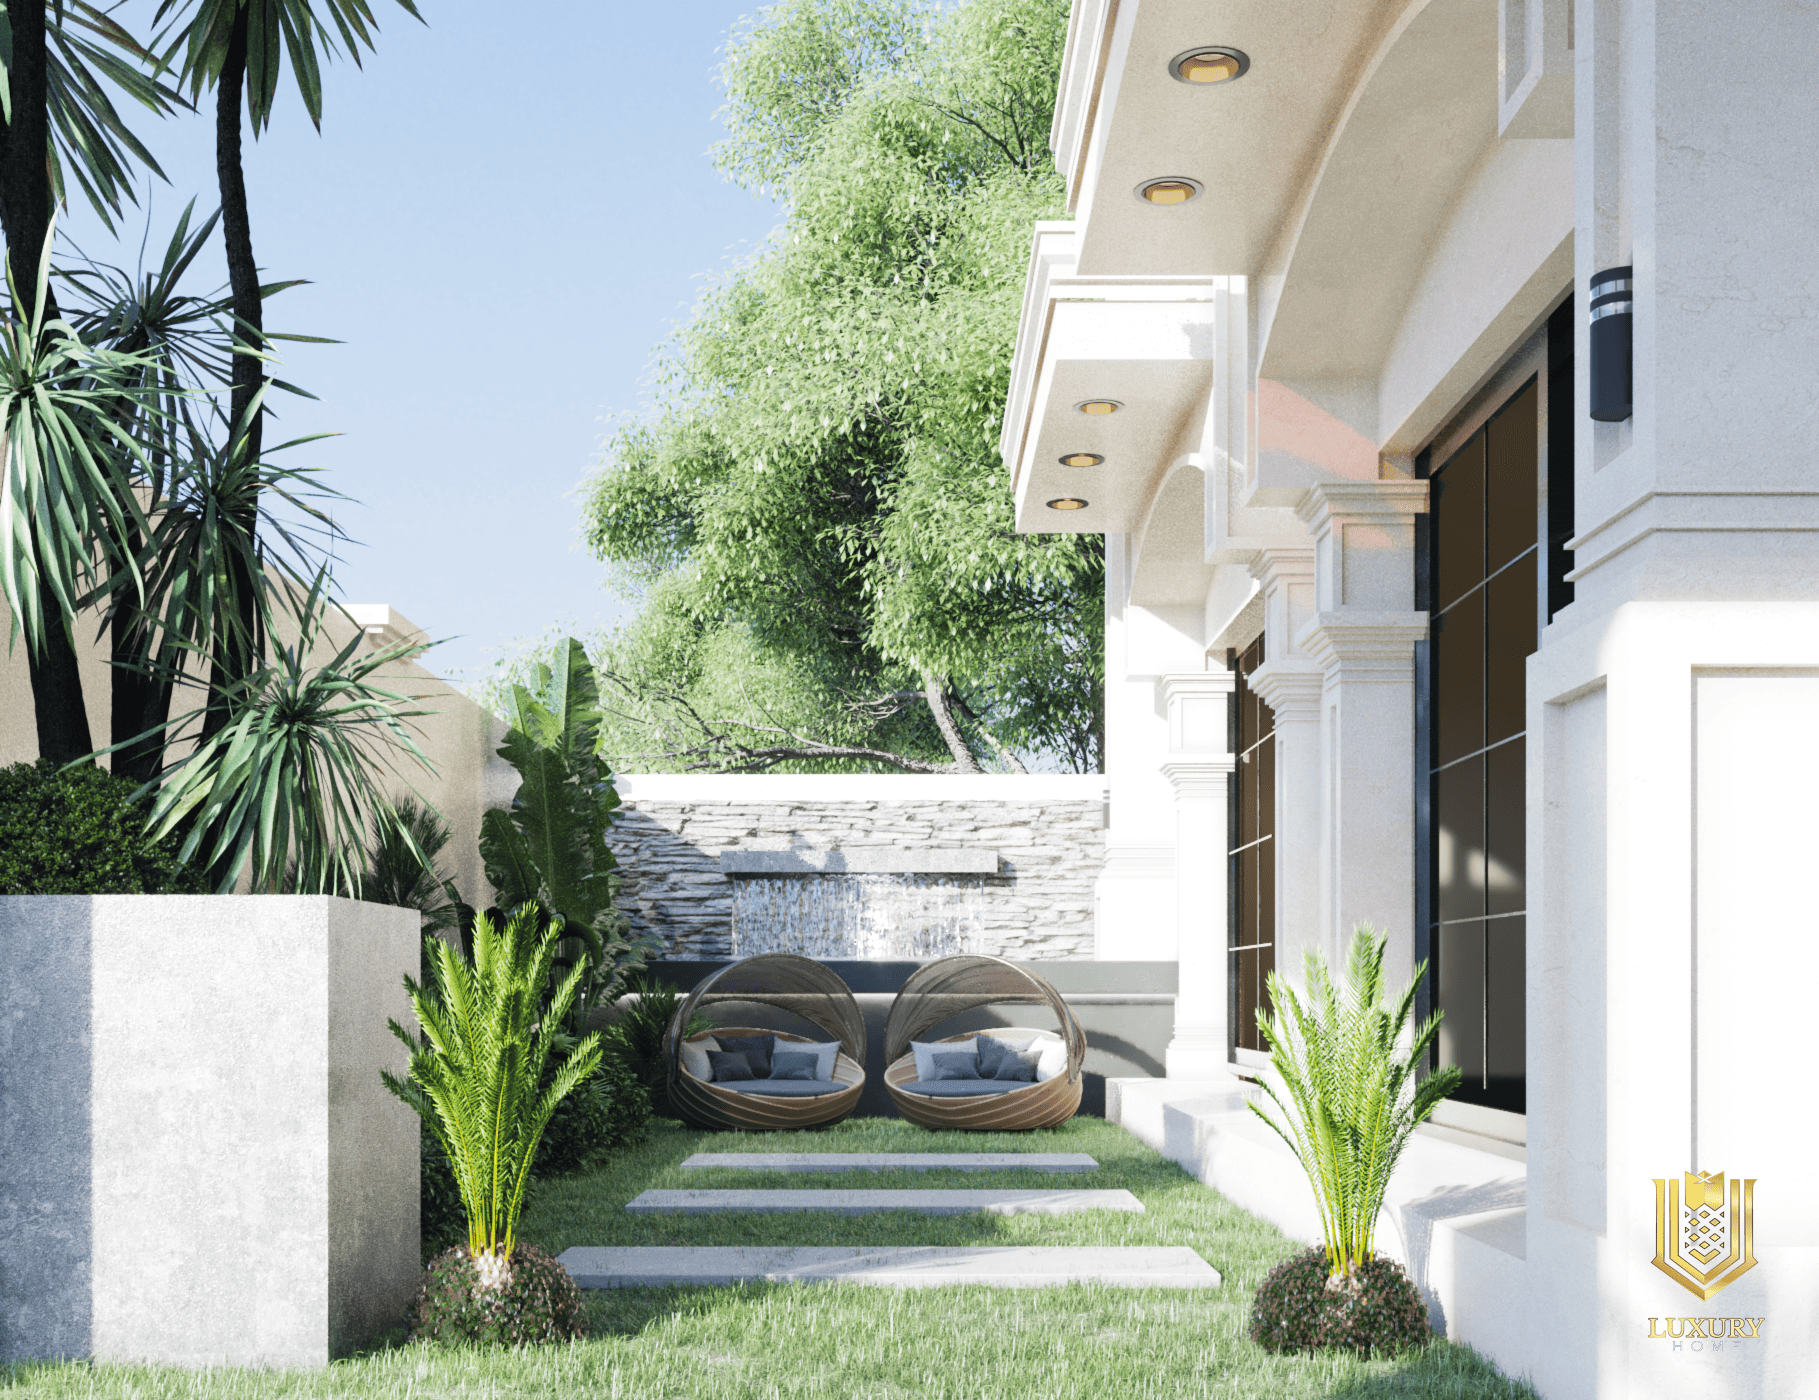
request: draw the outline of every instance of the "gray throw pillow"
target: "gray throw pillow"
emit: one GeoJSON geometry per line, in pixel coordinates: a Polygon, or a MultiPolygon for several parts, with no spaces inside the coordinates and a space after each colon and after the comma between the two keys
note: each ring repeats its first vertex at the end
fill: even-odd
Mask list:
{"type": "Polygon", "coordinates": [[[826,1080],[833,1079],[837,1059],[843,1043],[839,1041],[821,1043],[788,1041],[780,1038],[776,1045],[776,1052],[780,1053],[786,1051],[794,1053],[814,1052],[818,1060],[816,1078],[826,1080]]]}
{"type": "Polygon", "coordinates": [[[767,1078],[770,1074],[770,1062],[776,1043],[774,1033],[760,1036],[730,1037],[721,1035],[716,1036],[723,1051],[741,1052],[745,1054],[754,1077],[767,1078]]]}
{"type": "Polygon", "coordinates": [[[698,1080],[709,1081],[713,1076],[707,1053],[720,1049],[717,1041],[710,1036],[696,1041],[684,1041],[680,1048],[681,1065],[685,1073],[698,1080]]]}
{"type": "Polygon", "coordinates": [[[993,1073],[988,1076],[983,1073],[984,1055],[981,1056],[982,1068],[981,1077],[998,1081],[1025,1082],[1035,1082],[1041,1052],[1036,1049],[1017,1050],[1006,1046],[996,1061],[993,1073]]]}
{"type": "Polygon", "coordinates": [[[937,1052],[931,1056],[931,1081],[954,1080],[976,1080],[981,1078],[978,1059],[974,1053],[968,1051],[956,1053],[937,1052]]]}
{"type": "Polygon", "coordinates": [[[708,1057],[712,1071],[713,1080],[717,1082],[752,1080],[756,1078],[746,1054],[740,1051],[723,1050],[709,1052],[708,1057]]]}
{"type": "MultiPolygon", "coordinates": [[[[773,1080],[804,1080],[811,1081],[821,1077],[818,1073],[818,1055],[779,1048],[771,1062],[771,1072],[769,1078],[773,1080]]],[[[1034,1070],[1032,1065],[1031,1075],[1033,1079],[1034,1070]]]]}
{"type": "Polygon", "coordinates": [[[929,1042],[910,1042],[916,1066],[916,1078],[920,1081],[927,1081],[933,1078],[930,1058],[933,1054],[961,1052],[977,1055],[977,1039],[969,1038],[961,1041],[929,1042]]]}
{"type": "Polygon", "coordinates": [[[981,1034],[977,1041],[980,1064],[980,1077],[986,1079],[994,1078],[999,1061],[1006,1051],[1021,1051],[1027,1049],[1036,1036],[1032,1034],[1009,1037],[981,1034]]]}

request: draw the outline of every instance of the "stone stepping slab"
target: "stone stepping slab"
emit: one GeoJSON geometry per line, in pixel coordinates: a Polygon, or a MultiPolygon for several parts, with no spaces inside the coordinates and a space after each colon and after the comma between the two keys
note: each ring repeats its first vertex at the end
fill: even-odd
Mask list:
{"type": "Polygon", "coordinates": [[[733,1284],[747,1282],[847,1283],[877,1286],[922,1287],[970,1284],[1004,1288],[1044,1287],[1081,1282],[1128,1288],[1216,1288],[1222,1275],[1189,1247],[933,1247],[885,1247],[571,1247],[558,1260],[582,1288],[733,1284]]]}
{"type": "Polygon", "coordinates": [[[996,1215],[1043,1214],[1056,1215],[1103,1210],[1143,1213],[1144,1206],[1129,1190],[713,1190],[687,1189],[679,1190],[646,1190],[625,1207],[629,1215],[689,1214],[698,1215],[735,1213],[864,1215],[888,1211],[909,1211],[925,1215],[991,1214],[996,1215]]]}
{"type": "Polygon", "coordinates": [[[684,1170],[723,1169],[782,1172],[813,1172],[915,1170],[995,1171],[1018,1170],[1064,1173],[1096,1171],[1100,1166],[1091,1155],[1079,1153],[752,1153],[696,1153],[680,1164],[684,1170]]]}

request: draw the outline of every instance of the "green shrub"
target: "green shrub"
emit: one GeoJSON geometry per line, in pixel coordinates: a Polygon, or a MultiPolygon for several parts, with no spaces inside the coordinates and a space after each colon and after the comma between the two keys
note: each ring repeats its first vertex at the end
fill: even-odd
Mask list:
{"type": "Polygon", "coordinates": [[[547,1125],[534,1162],[533,1173],[538,1178],[583,1171],[612,1149],[644,1139],[653,1112],[649,1092],[622,1060],[604,1055],[597,1073],[560,1102],[547,1125]]]}
{"type": "Polygon", "coordinates": [[[195,893],[208,889],[203,873],[184,865],[177,857],[182,833],[154,843],[145,836],[145,812],[130,800],[138,785],[88,764],[61,771],[51,762],[0,767],[0,895],[195,893]]]}
{"type": "Polygon", "coordinates": [[[449,1249],[430,1262],[410,1315],[411,1339],[448,1345],[466,1342],[511,1345],[577,1339],[587,1333],[581,1291],[558,1262],[534,1246],[518,1242],[513,1248],[502,1279],[491,1287],[482,1281],[481,1270],[495,1264],[489,1255],[478,1258],[463,1244],[449,1249]]]}
{"type": "MultiPolygon", "coordinates": [[[[664,1036],[684,998],[674,987],[643,970],[628,975],[624,992],[637,995],[635,1001],[618,1001],[619,1018],[606,1032],[602,1046],[606,1058],[621,1062],[646,1089],[653,1113],[667,1117],[679,1116],[669,1102],[667,1086],[667,1066],[663,1051],[664,1036]]],[[[712,1023],[697,1013],[684,1035],[710,1029],[712,1023]]]]}
{"type": "Polygon", "coordinates": [[[1342,988],[1333,981],[1323,957],[1310,948],[1305,955],[1305,999],[1276,971],[1267,980],[1271,1010],[1258,1012],[1258,1024],[1270,1046],[1270,1071],[1260,1081],[1274,1112],[1255,1100],[1248,1107],[1284,1139],[1307,1174],[1321,1218],[1330,1277],[1345,1278],[1374,1257],[1374,1231],[1389,1181],[1410,1134],[1460,1082],[1460,1068],[1447,1065],[1423,1077],[1421,1073],[1441,1022],[1438,1010],[1404,1039],[1426,963],[1417,963],[1411,982],[1388,1002],[1383,968],[1388,936],[1362,924],[1355,927],[1342,988]]]}
{"type": "Polygon", "coordinates": [[[1330,1277],[1326,1248],[1316,1246],[1278,1265],[1260,1284],[1253,1305],[1249,1335],[1260,1345],[1273,1352],[1298,1353],[1334,1347],[1360,1355],[1391,1354],[1426,1345],[1433,1337],[1424,1303],[1414,1284],[1396,1261],[1378,1254],[1354,1267],[1349,1277],[1330,1277]]]}

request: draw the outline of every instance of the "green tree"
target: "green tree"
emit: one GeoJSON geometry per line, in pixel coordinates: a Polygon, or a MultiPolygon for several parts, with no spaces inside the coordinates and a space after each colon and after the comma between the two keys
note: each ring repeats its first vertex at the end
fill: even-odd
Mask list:
{"type": "Polygon", "coordinates": [[[918,0],[787,0],[733,36],[723,71],[728,137],[716,154],[731,179],[781,190],[789,216],[766,249],[714,287],[660,360],[658,413],[615,431],[584,507],[591,547],[650,587],[647,617],[623,640],[622,653],[681,642],[697,674],[743,652],[745,703],[731,711],[712,707],[726,680],[658,688],[606,661],[606,677],[624,680],[629,711],[643,705],[645,743],[680,767],[883,766],[920,771],[978,771],[983,761],[1016,767],[1015,750],[1044,750],[1083,770],[1099,766],[1103,544],[1096,536],[1018,536],[997,441],[1032,223],[1060,212],[1061,190],[1046,147],[1067,17],[1065,0],[973,0],[956,8],[918,0]]]}

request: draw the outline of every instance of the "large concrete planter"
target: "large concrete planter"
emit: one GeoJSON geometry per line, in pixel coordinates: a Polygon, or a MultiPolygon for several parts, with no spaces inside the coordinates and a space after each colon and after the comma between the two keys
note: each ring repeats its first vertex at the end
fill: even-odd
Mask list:
{"type": "Polygon", "coordinates": [[[416,912],[324,897],[69,896],[0,898],[0,1360],[78,1356],[186,1364],[321,1365],[400,1321],[419,1273],[418,1120],[381,1086],[379,1068],[403,1069],[405,1050],[387,1031],[387,1017],[411,1024],[400,978],[418,965],[416,912]]]}

